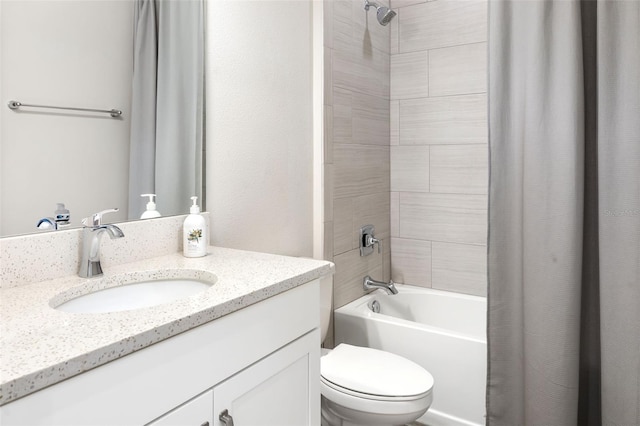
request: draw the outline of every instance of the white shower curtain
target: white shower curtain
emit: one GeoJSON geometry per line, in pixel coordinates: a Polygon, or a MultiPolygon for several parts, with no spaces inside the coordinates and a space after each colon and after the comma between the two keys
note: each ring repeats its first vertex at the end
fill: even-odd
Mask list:
{"type": "Polygon", "coordinates": [[[640,425],[640,1],[548,1],[490,0],[489,5],[489,85],[491,161],[488,264],[489,275],[487,425],[586,425],[640,425]]]}
{"type": "Polygon", "coordinates": [[[138,219],[145,209],[146,200],[139,196],[144,193],[157,193],[157,209],[164,215],[187,213],[191,195],[197,195],[202,200],[204,134],[204,5],[202,0],[135,0],[134,65],[131,132],[129,188],[129,219],[138,219]]]}

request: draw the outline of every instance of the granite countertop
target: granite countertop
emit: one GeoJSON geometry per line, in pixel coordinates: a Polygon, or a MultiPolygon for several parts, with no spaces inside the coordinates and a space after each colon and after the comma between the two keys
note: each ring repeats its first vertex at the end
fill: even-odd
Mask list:
{"type": "Polygon", "coordinates": [[[214,247],[209,247],[207,256],[200,258],[186,258],[178,253],[111,267],[106,270],[103,277],[88,279],[73,276],[0,290],[0,405],[4,404],[178,334],[320,277],[334,271],[331,262],[281,256],[214,247]],[[66,313],[51,308],[66,299],[103,285],[111,286],[127,274],[135,273],[141,278],[165,278],[176,270],[185,270],[191,274],[216,275],[216,282],[208,289],[195,295],[166,304],[129,311],[89,314],[66,313]]]}

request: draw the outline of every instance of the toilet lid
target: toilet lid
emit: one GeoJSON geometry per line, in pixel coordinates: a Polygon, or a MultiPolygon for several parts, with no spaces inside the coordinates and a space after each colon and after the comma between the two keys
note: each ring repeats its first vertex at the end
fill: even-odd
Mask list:
{"type": "Polygon", "coordinates": [[[399,397],[420,395],[429,391],[433,388],[434,380],[430,373],[417,364],[403,357],[384,351],[345,344],[340,344],[333,350],[321,358],[321,374],[324,379],[341,387],[361,393],[380,396],[399,397]]]}

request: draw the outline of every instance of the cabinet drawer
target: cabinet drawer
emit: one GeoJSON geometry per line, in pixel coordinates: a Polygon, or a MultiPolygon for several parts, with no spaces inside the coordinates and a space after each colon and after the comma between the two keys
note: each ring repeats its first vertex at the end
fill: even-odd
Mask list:
{"type": "Polygon", "coordinates": [[[210,426],[214,425],[213,418],[213,391],[209,390],[173,410],[154,421],[148,424],[148,426],[210,426]]]}

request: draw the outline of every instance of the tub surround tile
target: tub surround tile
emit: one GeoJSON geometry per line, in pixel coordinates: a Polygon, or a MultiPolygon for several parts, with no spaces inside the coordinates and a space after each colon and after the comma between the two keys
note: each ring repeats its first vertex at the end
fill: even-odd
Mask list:
{"type": "Polygon", "coordinates": [[[334,183],[333,200],[333,234],[330,239],[333,244],[333,255],[346,270],[334,280],[334,300],[340,306],[362,295],[362,279],[367,273],[383,277],[383,255],[359,259],[357,235],[360,226],[371,223],[376,226],[376,236],[385,240],[390,234],[389,194],[390,182],[389,144],[391,129],[390,118],[392,106],[389,101],[390,93],[390,67],[391,33],[397,35],[397,17],[389,26],[381,26],[377,23],[374,10],[365,11],[361,0],[331,2],[332,21],[330,78],[332,107],[334,183]],[[355,267],[358,273],[350,273],[355,267]]]}
{"type": "Polygon", "coordinates": [[[334,50],[332,58],[333,70],[332,76],[334,87],[341,87],[362,93],[387,99],[389,99],[389,90],[390,86],[389,79],[390,54],[374,49],[368,51],[360,46],[355,46],[349,51],[334,50]]]}
{"type": "MultiPolygon", "coordinates": [[[[333,22],[333,28],[332,45],[334,49],[348,52],[355,47],[365,52],[375,50],[388,54],[389,52],[389,36],[390,30],[389,26],[382,26],[378,24],[375,14],[375,8],[367,12],[364,8],[364,1],[334,1],[332,6],[333,22]]],[[[382,5],[387,2],[382,1],[377,2],[382,5]]]]}
{"type": "Polygon", "coordinates": [[[417,4],[424,3],[427,1],[435,1],[433,0],[392,0],[391,5],[394,10],[410,6],[417,4]]]}
{"type": "Polygon", "coordinates": [[[427,241],[399,238],[391,238],[391,245],[392,264],[391,277],[394,282],[424,287],[431,287],[432,283],[431,275],[432,271],[431,259],[432,253],[431,242],[427,241]]]}
{"type": "Polygon", "coordinates": [[[486,43],[477,43],[439,49],[429,50],[429,96],[442,96],[462,94],[485,93],[487,89],[487,64],[486,43]]]}
{"type": "Polygon", "coordinates": [[[200,258],[186,258],[178,253],[105,268],[104,280],[117,280],[125,274],[135,273],[162,278],[165,270],[195,270],[216,275],[217,281],[207,290],[196,295],[167,304],[136,310],[90,315],[79,315],[76,321],[68,314],[51,309],[50,302],[55,296],[88,283],[95,284],[104,278],[84,279],[76,275],[0,290],[1,303],[2,331],[0,335],[0,405],[86,371],[180,333],[315,279],[332,272],[332,264],[328,262],[213,247],[209,247],[207,256],[200,258]]]}
{"type": "Polygon", "coordinates": [[[333,195],[334,189],[334,168],[333,164],[324,164],[324,221],[334,221],[333,213],[334,215],[334,199],[333,195]]]}
{"type": "Polygon", "coordinates": [[[371,267],[367,269],[366,273],[359,277],[355,277],[347,281],[341,282],[338,286],[334,286],[335,291],[334,294],[334,310],[351,302],[366,294],[363,288],[363,279],[366,274],[377,280],[383,280],[383,275],[384,273],[382,263],[371,267]]]}
{"type": "Polygon", "coordinates": [[[400,197],[399,192],[391,192],[390,201],[390,231],[391,237],[399,237],[400,229],[399,206],[400,201],[400,197]]]}
{"type": "Polygon", "coordinates": [[[401,52],[407,52],[482,42],[487,41],[487,0],[438,0],[414,5],[406,9],[400,18],[399,46],[401,52]]]}
{"type": "Polygon", "coordinates": [[[396,146],[400,144],[400,101],[396,100],[390,102],[390,146],[396,146]]]}
{"type": "MultiPolygon", "coordinates": [[[[364,10],[364,1],[357,0],[351,2],[352,8],[353,32],[353,44],[369,50],[374,49],[389,54],[390,50],[390,35],[391,29],[390,25],[383,26],[378,23],[376,16],[376,9],[371,7],[369,11],[364,10]]],[[[378,1],[378,4],[388,6],[388,1],[378,1]]]]}
{"type": "Polygon", "coordinates": [[[448,146],[432,145],[430,152],[430,192],[443,193],[487,194],[488,190],[488,145],[454,145],[448,146]]]}
{"type": "Polygon", "coordinates": [[[352,92],[349,90],[341,88],[335,88],[333,91],[333,140],[334,144],[347,144],[352,142],[352,121],[353,111],[352,104],[352,92]]]}
{"type": "Polygon", "coordinates": [[[355,92],[337,87],[334,91],[334,109],[333,113],[334,135],[334,143],[343,144],[351,143],[356,144],[388,146],[390,130],[389,115],[390,104],[387,99],[355,92]]]}
{"type": "Polygon", "coordinates": [[[438,289],[481,296],[486,296],[487,286],[487,246],[432,242],[432,287],[438,289]]]}
{"type": "Polygon", "coordinates": [[[401,10],[394,6],[393,8],[397,15],[389,24],[390,30],[390,47],[389,52],[393,55],[399,53],[399,25],[401,10]]]}
{"type": "Polygon", "coordinates": [[[430,155],[428,146],[393,146],[390,151],[391,169],[391,191],[405,191],[428,192],[430,183],[429,172],[430,174],[429,159],[430,155]]]}
{"type": "Polygon", "coordinates": [[[392,278],[400,282],[474,294],[482,294],[486,289],[481,253],[486,242],[487,221],[488,131],[486,83],[487,77],[486,53],[487,29],[487,0],[396,0],[391,3],[399,14],[391,25],[391,33],[390,174],[390,232],[392,239],[392,278]]]}
{"type": "Polygon", "coordinates": [[[482,195],[439,194],[427,193],[413,193],[401,192],[400,197],[400,237],[433,241],[454,242],[473,244],[486,244],[487,222],[487,197],[482,195]]]}
{"type": "Polygon", "coordinates": [[[342,144],[334,144],[334,192],[336,198],[355,197],[389,191],[389,146],[342,144]]]}
{"type": "Polygon", "coordinates": [[[333,105],[333,93],[332,70],[332,50],[326,46],[324,49],[323,80],[324,78],[324,105],[333,105]]]}
{"type": "Polygon", "coordinates": [[[334,252],[333,244],[334,230],[334,225],[332,221],[327,221],[329,222],[324,222],[324,226],[323,231],[324,231],[323,254],[323,259],[329,261],[333,262],[334,252]]]}
{"type": "Polygon", "coordinates": [[[352,98],[352,143],[361,144],[368,144],[385,146],[389,146],[390,130],[390,105],[389,100],[381,97],[363,94],[353,91],[352,98]]]}
{"type": "Polygon", "coordinates": [[[390,198],[388,192],[374,194],[357,197],[353,199],[354,207],[353,211],[352,248],[359,248],[359,231],[362,226],[370,224],[374,225],[375,229],[375,237],[381,240],[389,238],[390,234],[390,198]]]}
{"type": "Polygon", "coordinates": [[[348,53],[351,50],[353,42],[353,31],[352,8],[351,1],[347,0],[329,0],[332,4],[332,38],[331,45],[332,49],[341,50],[348,53]]]}
{"type": "Polygon", "coordinates": [[[346,252],[353,249],[353,200],[349,198],[334,199],[334,235],[333,239],[334,255],[346,252]]]}
{"type": "Polygon", "coordinates": [[[416,98],[429,96],[429,58],[427,50],[416,52],[391,55],[391,100],[416,98]]]}
{"type": "Polygon", "coordinates": [[[334,212],[335,223],[334,228],[334,253],[338,254],[355,249],[359,249],[359,230],[363,225],[371,224],[375,226],[375,236],[380,239],[388,238],[390,235],[390,206],[389,193],[385,192],[381,193],[350,198],[336,199],[335,204],[336,208],[334,212]]]}
{"type": "Polygon", "coordinates": [[[451,144],[488,144],[487,109],[487,99],[485,94],[450,96],[431,98],[426,98],[400,101],[399,122],[399,145],[451,144]]]}
{"type": "Polygon", "coordinates": [[[359,249],[356,249],[334,256],[335,268],[336,272],[334,278],[334,310],[352,301],[365,294],[363,287],[363,278],[367,275],[371,275],[374,279],[381,280],[383,277],[383,254],[378,254],[376,250],[370,255],[361,257],[359,253],[359,249]]]}
{"type": "MultiPolygon", "coordinates": [[[[383,253],[383,276],[382,280],[386,282],[390,282],[392,278],[391,263],[391,250],[389,249],[383,253]]],[[[384,246],[390,246],[390,239],[383,241],[384,246]]]]}
{"type": "Polygon", "coordinates": [[[330,315],[329,321],[329,325],[325,339],[322,343],[322,348],[331,349],[335,348],[335,341],[334,320],[334,316],[330,315]]]}
{"type": "Polygon", "coordinates": [[[332,164],[333,162],[334,127],[333,123],[334,113],[333,106],[324,105],[324,138],[323,163],[328,164],[332,164]]]}

